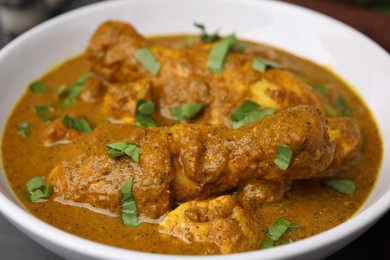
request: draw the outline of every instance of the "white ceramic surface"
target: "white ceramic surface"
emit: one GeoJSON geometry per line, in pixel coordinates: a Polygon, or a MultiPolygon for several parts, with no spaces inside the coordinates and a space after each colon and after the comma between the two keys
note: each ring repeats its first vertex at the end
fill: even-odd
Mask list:
{"type": "MultiPolygon", "coordinates": [[[[365,205],[354,218],[328,231],[307,239],[284,246],[265,250],[240,254],[239,259],[283,259],[292,258],[307,259],[320,258],[330,254],[344,246],[370,227],[390,207],[390,160],[389,156],[390,124],[387,119],[390,108],[390,56],[374,42],[347,26],[327,17],[305,9],[276,1],[246,0],[120,0],[105,2],[86,7],[58,17],[34,28],[15,40],[0,51],[0,125],[3,127],[13,106],[30,81],[40,76],[53,66],[72,56],[82,53],[90,36],[99,24],[108,19],[115,19],[130,22],[143,34],[198,33],[192,24],[195,21],[205,23],[210,31],[220,29],[220,34],[236,32],[239,37],[273,45],[331,68],[354,86],[375,114],[383,136],[385,153],[382,170],[376,188],[365,205]]],[[[20,205],[8,187],[4,174],[0,171],[0,211],[14,224],[33,239],[54,252],[68,259],[172,259],[177,257],[142,253],[105,246],[69,234],[47,225],[26,212],[20,205]]],[[[237,255],[206,257],[186,257],[193,259],[237,259],[237,255]]]]}

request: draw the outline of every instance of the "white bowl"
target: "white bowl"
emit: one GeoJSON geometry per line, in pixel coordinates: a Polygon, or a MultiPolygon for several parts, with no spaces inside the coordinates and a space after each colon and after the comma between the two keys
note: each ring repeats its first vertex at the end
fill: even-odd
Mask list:
{"type": "MultiPolygon", "coordinates": [[[[355,87],[357,91],[364,99],[375,115],[382,133],[384,144],[384,158],[381,172],[376,187],[362,209],[350,220],[326,232],[285,246],[266,250],[243,253],[239,255],[240,259],[284,259],[291,258],[308,259],[325,257],[346,245],[370,227],[390,208],[390,160],[389,156],[390,124],[387,120],[388,116],[390,95],[390,56],[374,42],[353,29],[332,19],[309,10],[276,1],[224,0],[129,0],[125,1],[109,1],[96,4],[65,14],[35,27],[12,42],[0,51],[0,125],[4,125],[14,105],[30,81],[40,76],[53,66],[83,51],[91,35],[99,24],[108,19],[116,19],[132,23],[143,34],[199,33],[193,26],[194,21],[205,23],[210,30],[220,29],[221,34],[235,32],[239,37],[272,45],[331,68],[355,87]]],[[[26,234],[45,247],[66,258],[73,259],[170,259],[178,258],[205,259],[237,259],[237,255],[199,257],[190,257],[150,254],[110,247],[83,239],[57,229],[39,220],[24,210],[8,186],[4,173],[0,171],[0,210],[5,217],[26,234]]]]}

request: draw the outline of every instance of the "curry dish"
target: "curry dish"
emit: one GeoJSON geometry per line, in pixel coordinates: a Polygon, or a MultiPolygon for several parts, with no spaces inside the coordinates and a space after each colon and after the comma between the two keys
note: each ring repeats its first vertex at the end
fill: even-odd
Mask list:
{"type": "Polygon", "coordinates": [[[131,25],[116,21],[108,21],[100,26],[93,35],[84,54],[67,61],[32,83],[13,111],[4,130],[2,145],[3,166],[11,186],[26,208],[33,214],[49,224],[76,235],[105,244],[141,251],[172,254],[223,254],[254,250],[259,250],[294,242],[325,231],[347,220],[360,208],[374,186],[382,158],[382,145],[378,130],[370,111],[356,94],[341,80],[324,68],[274,48],[239,40],[233,35],[225,37],[207,33],[202,25],[196,24],[202,31],[200,37],[183,35],[143,38],[131,25]]]}

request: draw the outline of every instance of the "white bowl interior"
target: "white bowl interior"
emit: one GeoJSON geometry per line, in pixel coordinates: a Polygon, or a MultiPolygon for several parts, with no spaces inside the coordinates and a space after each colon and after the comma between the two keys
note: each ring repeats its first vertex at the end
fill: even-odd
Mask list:
{"type": "MultiPolygon", "coordinates": [[[[369,39],[352,29],[332,19],[305,9],[274,1],[206,0],[132,0],[130,1],[109,1],[83,8],[51,20],[27,32],[1,50],[0,55],[0,125],[3,127],[14,105],[28,84],[54,66],[83,51],[91,35],[99,24],[109,19],[122,20],[133,24],[144,35],[187,33],[198,33],[192,22],[203,22],[210,31],[218,30],[224,35],[235,31],[239,37],[275,46],[330,68],[355,87],[357,92],[362,96],[375,115],[382,133],[385,151],[382,170],[375,189],[364,206],[353,219],[329,231],[316,236],[284,247],[242,254],[242,259],[269,258],[285,258],[299,255],[309,257],[309,253],[316,249],[316,258],[332,253],[370,226],[390,207],[390,159],[388,155],[390,138],[390,124],[385,113],[389,110],[390,90],[388,83],[390,79],[390,58],[388,54],[369,39]]],[[[0,172],[0,210],[22,230],[52,250],[64,256],[128,259],[135,257],[142,259],[160,258],[158,256],[116,249],[99,245],[70,235],[44,224],[16,206],[19,204],[8,186],[4,173],[0,172]],[[46,236],[37,235],[37,227],[46,229],[50,234],[46,236]],[[31,227],[33,221],[36,227],[31,227]]],[[[233,259],[237,256],[225,256],[224,259],[233,259]]]]}

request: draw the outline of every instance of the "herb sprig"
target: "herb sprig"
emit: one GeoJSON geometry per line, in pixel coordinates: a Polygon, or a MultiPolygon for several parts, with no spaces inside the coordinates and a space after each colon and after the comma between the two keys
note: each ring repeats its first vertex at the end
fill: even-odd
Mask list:
{"type": "Polygon", "coordinates": [[[180,106],[176,107],[175,107],[171,109],[172,118],[175,120],[187,120],[192,118],[199,114],[204,108],[206,105],[202,103],[186,103],[180,106]]]}
{"type": "Polygon", "coordinates": [[[250,123],[255,122],[259,120],[267,115],[272,115],[277,111],[273,108],[261,108],[260,105],[248,100],[246,100],[241,104],[239,108],[238,108],[232,113],[231,120],[231,126],[234,130],[235,129],[250,123]]]}
{"type": "Polygon", "coordinates": [[[135,144],[126,142],[115,142],[117,143],[106,144],[105,146],[109,149],[107,155],[112,158],[114,157],[118,157],[123,155],[127,155],[128,156],[136,162],[138,163],[139,161],[140,151],[140,147],[135,144]]]}
{"type": "Polygon", "coordinates": [[[137,210],[137,206],[132,194],[133,178],[132,176],[120,189],[122,206],[121,204],[121,215],[123,224],[127,226],[137,227],[139,225],[138,221],[137,210]]]}
{"type": "Polygon", "coordinates": [[[155,103],[152,101],[148,100],[140,99],[137,104],[135,116],[136,118],[136,125],[139,126],[149,127],[152,126],[156,126],[156,124],[152,117],[152,113],[153,113],[155,107],[155,103]]]}
{"type": "Polygon", "coordinates": [[[27,181],[26,185],[27,189],[27,190],[30,194],[30,198],[31,202],[38,202],[39,199],[46,198],[50,197],[52,188],[50,184],[46,186],[44,183],[44,177],[42,176],[36,176],[38,177],[34,177],[27,181]]]}

